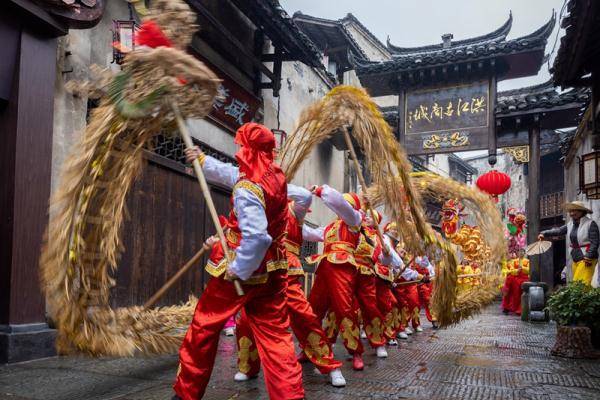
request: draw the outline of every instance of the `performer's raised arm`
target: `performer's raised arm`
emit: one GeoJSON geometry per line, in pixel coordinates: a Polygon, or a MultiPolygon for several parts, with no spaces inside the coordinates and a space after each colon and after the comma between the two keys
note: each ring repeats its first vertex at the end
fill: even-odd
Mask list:
{"type": "Polygon", "coordinates": [[[311,242],[323,242],[324,240],[324,232],[325,228],[323,227],[312,228],[312,227],[303,224],[302,229],[303,240],[311,242]]]}
{"type": "Polygon", "coordinates": [[[299,186],[292,184],[287,184],[287,190],[288,198],[294,202],[293,209],[296,219],[302,221],[309,209],[312,202],[312,194],[309,190],[299,186]]]}
{"type": "Polygon", "coordinates": [[[247,279],[259,268],[272,241],[272,237],[268,234],[267,229],[268,224],[263,201],[258,194],[263,190],[257,185],[255,185],[248,181],[241,181],[235,186],[233,194],[234,209],[238,218],[238,223],[241,233],[241,239],[239,247],[235,251],[237,255],[229,268],[229,272],[237,276],[243,280],[247,279]],[[245,187],[249,185],[252,189],[245,187]]]}
{"type": "Polygon", "coordinates": [[[321,198],[328,208],[330,209],[349,226],[356,227],[360,226],[362,219],[362,215],[359,210],[360,208],[360,201],[357,195],[353,193],[347,193],[343,195],[341,193],[327,185],[313,188],[313,193],[317,196],[321,198]]]}
{"type": "Polygon", "coordinates": [[[383,264],[391,267],[395,270],[402,270],[404,263],[402,259],[394,249],[390,238],[386,235],[384,235],[384,241],[390,253],[387,256],[383,251],[379,256],[379,261],[383,264]]]}
{"type": "Polygon", "coordinates": [[[186,161],[190,163],[195,159],[198,159],[202,167],[203,172],[207,181],[221,184],[229,188],[233,188],[239,177],[239,168],[231,164],[223,162],[211,156],[205,154],[198,146],[193,146],[195,147],[185,149],[186,161]]]}

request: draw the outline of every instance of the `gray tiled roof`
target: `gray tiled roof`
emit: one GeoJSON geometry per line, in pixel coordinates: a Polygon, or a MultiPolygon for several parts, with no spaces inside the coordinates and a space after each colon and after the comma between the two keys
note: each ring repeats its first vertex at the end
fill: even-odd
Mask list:
{"type": "Polygon", "coordinates": [[[590,93],[588,89],[575,89],[559,93],[551,80],[547,82],[537,85],[507,91],[499,92],[497,96],[496,111],[497,116],[534,109],[548,109],[574,103],[581,103],[581,108],[589,101],[590,93]]]}
{"type": "Polygon", "coordinates": [[[399,72],[460,62],[465,62],[524,52],[536,49],[544,49],[548,38],[554,27],[556,19],[554,12],[552,18],[544,25],[534,32],[526,36],[510,40],[505,40],[504,30],[494,31],[497,33],[482,36],[479,41],[470,40],[462,41],[460,45],[446,48],[435,46],[428,46],[420,48],[421,50],[406,53],[398,52],[392,60],[380,62],[363,62],[356,59],[356,70],[359,75],[366,75],[390,72],[399,72]]]}
{"type": "MultiPolygon", "coordinates": [[[[496,30],[487,34],[464,40],[456,41],[451,41],[452,48],[464,47],[481,45],[494,42],[504,41],[511,30],[513,19],[511,11],[506,22],[496,30]]],[[[388,49],[393,56],[404,56],[445,50],[442,43],[433,45],[414,47],[403,47],[392,45],[388,37],[387,44],[388,49]]]]}

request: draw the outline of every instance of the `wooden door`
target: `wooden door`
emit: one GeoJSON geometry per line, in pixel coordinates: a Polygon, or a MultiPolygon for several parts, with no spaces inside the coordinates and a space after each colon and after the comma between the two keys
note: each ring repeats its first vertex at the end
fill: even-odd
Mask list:
{"type": "MultiPolygon", "coordinates": [[[[113,306],[141,305],[153,294],[188,260],[200,249],[205,238],[215,232],[211,219],[196,178],[189,169],[180,163],[148,152],[147,157],[148,161],[140,178],[133,186],[128,196],[127,206],[129,215],[123,226],[123,243],[125,248],[116,273],[116,286],[111,294],[111,301],[113,306]]],[[[171,305],[187,300],[190,294],[200,295],[208,278],[204,271],[207,256],[204,256],[156,305],[171,305]]],[[[230,191],[211,185],[211,190],[218,212],[225,215],[229,212],[230,191]]]]}

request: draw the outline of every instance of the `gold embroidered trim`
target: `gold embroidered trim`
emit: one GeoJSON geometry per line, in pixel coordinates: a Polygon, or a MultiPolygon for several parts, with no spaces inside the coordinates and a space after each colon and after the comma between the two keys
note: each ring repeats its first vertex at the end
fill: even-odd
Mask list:
{"type": "Polygon", "coordinates": [[[258,198],[262,205],[266,208],[266,205],[264,195],[262,188],[258,185],[248,180],[239,180],[235,185],[233,189],[234,193],[236,189],[246,189],[252,193],[258,198]]]}

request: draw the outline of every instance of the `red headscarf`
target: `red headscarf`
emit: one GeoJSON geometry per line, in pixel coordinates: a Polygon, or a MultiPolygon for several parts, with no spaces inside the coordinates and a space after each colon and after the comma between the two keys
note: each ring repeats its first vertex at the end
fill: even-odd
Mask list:
{"type": "Polygon", "coordinates": [[[234,142],[242,146],[235,156],[239,164],[240,175],[253,182],[258,182],[265,173],[273,164],[273,151],[276,145],[274,134],[269,129],[262,125],[257,123],[246,123],[237,130],[236,136],[234,142]]]}

